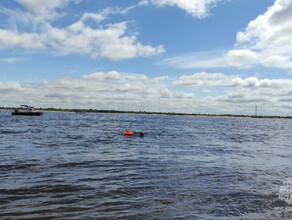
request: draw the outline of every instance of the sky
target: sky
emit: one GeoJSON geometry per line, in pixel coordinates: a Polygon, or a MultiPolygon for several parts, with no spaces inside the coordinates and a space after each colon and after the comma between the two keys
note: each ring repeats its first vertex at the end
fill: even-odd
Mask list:
{"type": "Polygon", "coordinates": [[[22,104],[32,105],[36,107],[75,108],[113,110],[221,114],[237,114],[254,115],[256,105],[259,115],[292,116],[292,0],[71,0],[0,0],[0,106],[16,107],[22,104]]]}

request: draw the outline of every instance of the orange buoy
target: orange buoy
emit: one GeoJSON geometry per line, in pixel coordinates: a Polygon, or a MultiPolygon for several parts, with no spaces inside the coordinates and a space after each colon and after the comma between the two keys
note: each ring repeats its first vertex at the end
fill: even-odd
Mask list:
{"type": "Polygon", "coordinates": [[[124,133],[124,135],[129,136],[133,136],[133,132],[132,132],[128,130],[128,131],[124,133]]]}

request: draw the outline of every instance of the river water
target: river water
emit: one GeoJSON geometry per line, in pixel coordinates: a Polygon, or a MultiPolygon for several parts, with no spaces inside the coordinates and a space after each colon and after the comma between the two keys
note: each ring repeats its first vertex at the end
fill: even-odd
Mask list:
{"type": "Polygon", "coordinates": [[[292,207],[279,198],[279,191],[287,179],[292,177],[292,120],[237,118],[191,117],[155,115],[107,114],[82,114],[55,112],[46,112],[40,117],[11,116],[9,111],[0,111],[0,219],[281,219],[292,219],[292,207]],[[122,134],[128,129],[135,131],[145,131],[145,137],[134,136],[128,138],[122,134]]]}

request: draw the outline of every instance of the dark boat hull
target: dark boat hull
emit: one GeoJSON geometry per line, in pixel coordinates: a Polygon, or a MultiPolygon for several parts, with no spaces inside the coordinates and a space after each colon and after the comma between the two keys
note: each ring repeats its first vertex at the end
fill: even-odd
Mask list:
{"type": "Polygon", "coordinates": [[[44,113],[42,112],[13,112],[10,114],[15,115],[31,116],[40,116],[44,113]]]}

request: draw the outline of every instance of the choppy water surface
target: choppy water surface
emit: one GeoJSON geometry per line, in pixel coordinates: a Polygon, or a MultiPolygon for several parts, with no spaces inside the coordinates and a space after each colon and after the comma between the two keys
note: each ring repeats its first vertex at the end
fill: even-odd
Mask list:
{"type": "Polygon", "coordinates": [[[11,116],[9,111],[0,111],[0,219],[209,219],[267,219],[292,218],[292,212],[283,201],[278,199],[279,190],[286,178],[292,177],[292,120],[250,119],[142,115],[104,114],[45,113],[42,117],[11,116]],[[145,134],[144,139],[138,136],[126,137],[122,133],[129,129],[135,131],[143,130],[145,134]]]}

